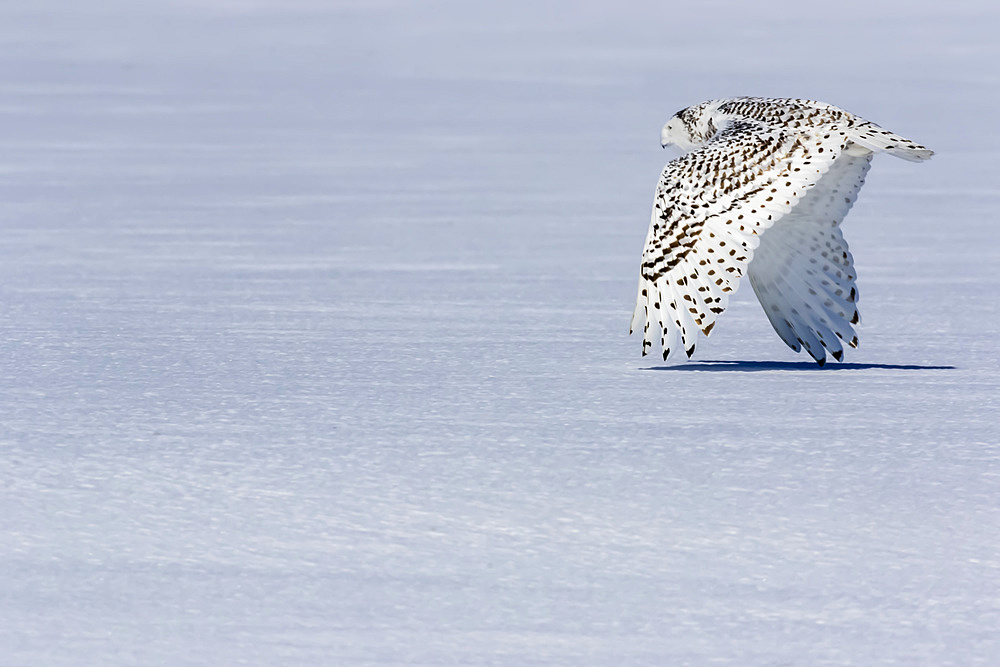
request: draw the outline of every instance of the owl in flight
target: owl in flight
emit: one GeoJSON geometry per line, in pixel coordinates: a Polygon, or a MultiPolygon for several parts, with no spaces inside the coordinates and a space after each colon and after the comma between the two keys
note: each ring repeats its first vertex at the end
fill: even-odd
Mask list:
{"type": "Polygon", "coordinates": [[[679,349],[691,358],[700,332],[707,336],[745,273],[778,336],[797,353],[803,348],[822,366],[828,353],[841,362],[845,344],[856,348],[858,341],[853,325],[858,323],[856,275],[840,226],[863,184],[874,153],[883,152],[914,162],[929,159],[934,152],[835,106],[816,101],[743,97],[708,101],[679,111],[662,127],[661,144],[678,146],[685,154],[667,164],[659,180],[643,254],[637,301],[631,328],[643,321],[643,356],[647,355],[658,335],[664,361],[679,349]]]}

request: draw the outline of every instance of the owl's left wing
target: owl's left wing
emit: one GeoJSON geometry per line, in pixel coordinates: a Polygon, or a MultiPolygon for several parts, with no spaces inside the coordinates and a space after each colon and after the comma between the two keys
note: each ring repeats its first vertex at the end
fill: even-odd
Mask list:
{"type": "Polygon", "coordinates": [[[689,358],[693,354],[699,333],[709,334],[716,320],[728,304],[728,294],[735,291],[765,231],[792,208],[815,185],[848,144],[846,132],[836,128],[782,129],[751,120],[736,120],[701,147],[669,163],[663,171],[657,189],[642,260],[638,295],[631,328],[643,319],[643,356],[650,351],[658,328],[664,361],[680,346],[689,358]]]}

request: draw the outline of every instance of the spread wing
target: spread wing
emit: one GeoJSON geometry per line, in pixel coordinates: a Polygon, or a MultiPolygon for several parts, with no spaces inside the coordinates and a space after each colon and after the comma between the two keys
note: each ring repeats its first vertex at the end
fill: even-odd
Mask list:
{"type": "Polygon", "coordinates": [[[858,323],[856,274],[850,252],[841,232],[840,224],[852,206],[868,172],[873,154],[851,155],[849,150],[837,158],[826,173],[792,210],[774,225],[762,239],[748,273],[750,282],[774,329],[786,344],[797,352],[803,347],[820,364],[825,362],[827,349],[837,361],[843,358],[843,343],[857,347],[857,336],[852,325],[858,323]]]}
{"type": "Polygon", "coordinates": [[[750,120],[736,120],[699,148],[669,163],[664,169],[657,190],[642,261],[637,302],[632,321],[633,328],[643,319],[643,356],[649,352],[658,334],[665,361],[678,347],[691,357],[700,332],[708,335],[728,303],[728,294],[735,291],[766,231],[796,207],[843,152],[848,143],[846,131],[836,128],[786,130],[750,120]]]}

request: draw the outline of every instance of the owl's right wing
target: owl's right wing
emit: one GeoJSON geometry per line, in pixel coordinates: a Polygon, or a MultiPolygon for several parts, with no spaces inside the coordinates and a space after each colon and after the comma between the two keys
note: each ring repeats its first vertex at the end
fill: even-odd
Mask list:
{"type": "Polygon", "coordinates": [[[853,326],[861,319],[856,307],[858,296],[853,259],[841,231],[840,224],[852,206],[868,172],[873,154],[868,152],[856,154],[850,149],[836,158],[828,170],[791,211],[775,224],[762,239],[747,273],[751,284],[774,329],[786,344],[797,352],[803,347],[821,365],[826,361],[826,351],[839,361],[843,359],[843,343],[856,348],[858,340],[853,326]]]}

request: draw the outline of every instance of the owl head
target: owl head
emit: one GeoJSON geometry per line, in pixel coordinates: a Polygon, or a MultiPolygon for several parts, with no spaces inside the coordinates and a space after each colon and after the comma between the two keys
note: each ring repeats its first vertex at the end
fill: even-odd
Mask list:
{"type": "Polygon", "coordinates": [[[686,152],[703,145],[717,132],[716,124],[713,120],[720,102],[713,100],[686,108],[676,113],[663,127],[661,131],[661,144],[664,148],[669,145],[675,146],[686,152]]]}

